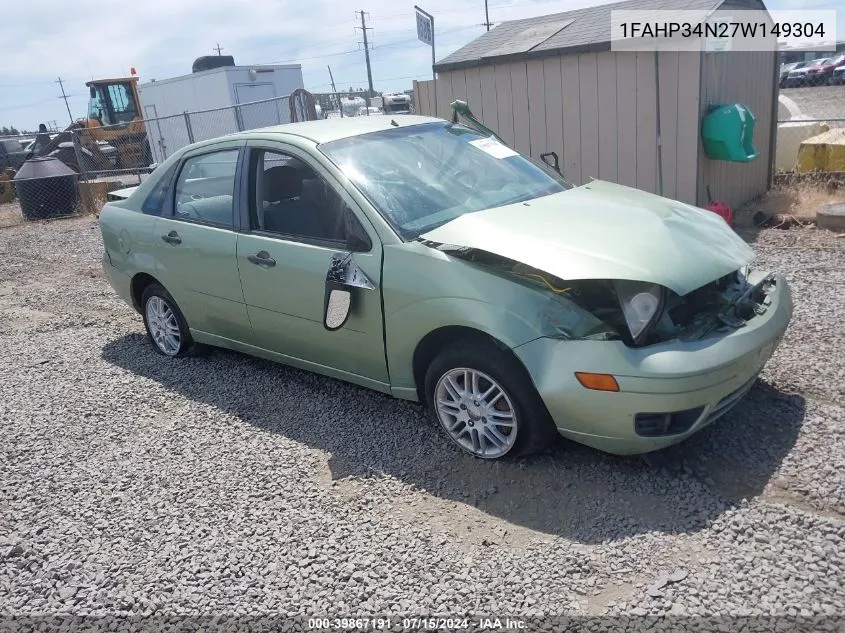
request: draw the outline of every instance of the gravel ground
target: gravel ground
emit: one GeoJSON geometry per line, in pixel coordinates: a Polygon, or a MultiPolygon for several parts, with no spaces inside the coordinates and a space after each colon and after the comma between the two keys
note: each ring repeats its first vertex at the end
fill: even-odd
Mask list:
{"type": "Polygon", "coordinates": [[[845,127],[845,84],[835,86],[821,86],[781,89],[780,93],[792,99],[799,107],[805,118],[822,120],[833,119],[841,119],[828,122],[831,127],[845,127]]]}
{"type": "Polygon", "coordinates": [[[719,423],[662,455],[659,467],[562,443],[547,455],[500,464],[473,460],[449,445],[419,406],[315,375],[220,350],[207,357],[165,361],[144,340],[141,318],[116,298],[99,272],[101,247],[96,221],[83,219],[8,227],[0,231],[0,550],[0,630],[10,626],[8,617],[62,614],[117,616],[223,614],[338,616],[359,614],[543,616],[758,616],[754,623],[775,625],[761,616],[845,616],[845,333],[845,241],[815,230],[765,231],[758,235],[759,264],[788,274],[797,308],[785,340],[747,399],[719,423]]]}

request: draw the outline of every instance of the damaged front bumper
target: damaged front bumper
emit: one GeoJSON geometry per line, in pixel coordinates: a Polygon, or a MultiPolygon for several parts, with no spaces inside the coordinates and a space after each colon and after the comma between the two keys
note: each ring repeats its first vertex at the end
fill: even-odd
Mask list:
{"type": "Polygon", "coordinates": [[[628,347],[620,341],[564,340],[539,338],[513,349],[527,368],[539,393],[562,435],[575,441],[615,454],[633,454],[649,452],[677,443],[708,425],[732,408],[752,386],[757,376],[776,348],[789,323],[792,312],[791,294],[783,276],[775,275],[769,303],[764,313],[756,316],[740,328],[727,333],[717,332],[696,341],[672,341],[639,348],[628,347]],[[619,386],[618,392],[588,390],[578,382],[574,372],[590,372],[614,375],[619,386]],[[655,431],[654,421],[664,425],[655,431]]]}

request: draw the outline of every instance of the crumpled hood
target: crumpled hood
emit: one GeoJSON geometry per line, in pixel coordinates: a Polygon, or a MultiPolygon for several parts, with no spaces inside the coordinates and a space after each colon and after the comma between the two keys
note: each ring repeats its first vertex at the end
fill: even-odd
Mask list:
{"type": "Polygon", "coordinates": [[[421,236],[425,240],[482,250],[517,261],[566,280],[601,279],[635,280],[659,284],[683,295],[744,266],[753,259],[753,251],[718,215],[689,205],[631,188],[603,181],[594,181],[577,188],[522,203],[465,214],[421,236]]]}

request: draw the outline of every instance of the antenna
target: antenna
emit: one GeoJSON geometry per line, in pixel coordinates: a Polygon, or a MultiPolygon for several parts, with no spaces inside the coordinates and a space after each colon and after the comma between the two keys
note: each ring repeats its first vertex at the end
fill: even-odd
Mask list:
{"type": "Polygon", "coordinates": [[[216,47],[215,47],[211,50],[216,50],[218,54],[218,56],[222,56],[222,50],[224,50],[224,49],[220,47],[219,43],[217,43],[216,47]]]}

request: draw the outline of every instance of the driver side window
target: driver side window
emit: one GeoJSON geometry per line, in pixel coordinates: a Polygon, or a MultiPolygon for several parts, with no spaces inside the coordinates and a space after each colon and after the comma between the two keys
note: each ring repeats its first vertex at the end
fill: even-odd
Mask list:
{"type": "Polygon", "coordinates": [[[174,218],[211,224],[229,228],[233,228],[233,196],[239,149],[232,149],[196,156],[186,159],[179,174],[175,189],[174,218]]]}
{"type": "Polygon", "coordinates": [[[304,239],[309,241],[347,243],[351,233],[368,243],[367,234],[339,193],[311,167],[298,158],[283,153],[268,150],[253,152],[251,171],[250,230],[282,236],[293,240],[304,239]]]}

